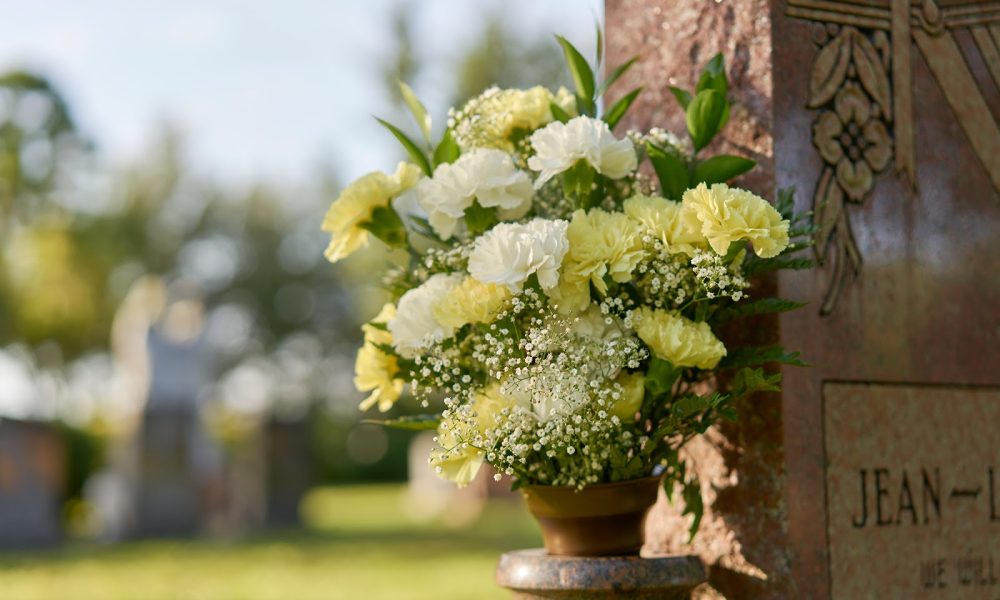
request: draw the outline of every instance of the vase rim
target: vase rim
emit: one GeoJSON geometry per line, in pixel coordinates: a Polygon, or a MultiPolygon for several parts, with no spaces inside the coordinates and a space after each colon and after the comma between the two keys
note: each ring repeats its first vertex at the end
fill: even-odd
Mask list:
{"type": "Polygon", "coordinates": [[[653,475],[644,477],[605,483],[591,484],[587,485],[582,488],[577,488],[576,486],[564,485],[526,484],[521,489],[531,488],[536,489],[565,490],[581,491],[596,488],[605,489],[616,487],[622,487],[639,483],[650,482],[662,479],[662,475],[653,475]]]}

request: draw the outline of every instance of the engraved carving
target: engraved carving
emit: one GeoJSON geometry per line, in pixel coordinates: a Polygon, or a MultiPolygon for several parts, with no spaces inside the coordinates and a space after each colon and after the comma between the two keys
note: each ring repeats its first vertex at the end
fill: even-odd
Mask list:
{"type": "Polygon", "coordinates": [[[950,29],[969,28],[982,58],[995,82],[1000,85],[1000,0],[941,7],[933,0],[877,0],[868,5],[832,0],[788,0],[787,15],[816,22],[817,34],[813,38],[819,46],[810,75],[807,106],[820,111],[812,127],[813,141],[824,163],[813,197],[814,222],[817,227],[815,252],[820,265],[832,261],[832,272],[820,311],[824,315],[831,313],[849,277],[859,271],[862,262],[844,202],[861,203],[873,187],[875,178],[895,158],[895,167],[916,189],[916,166],[913,129],[912,48],[916,45],[952,108],[956,118],[996,188],[1000,192],[1000,129],[950,29]]]}
{"type": "Polygon", "coordinates": [[[833,272],[821,308],[822,315],[830,312],[847,277],[859,269],[861,260],[843,205],[844,199],[859,204],[873,187],[875,174],[884,170],[893,158],[892,141],[887,125],[892,119],[892,103],[888,73],[890,52],[887,36],[881,31],[871,32],[872,40],[855,27],[831,25],[822,29],[826,33],[833,32],[833,37],[819,50],[811,72],[809,107],[821,110],[812,128],[813,142],[825,164],[814,195],[813,207],[814,221],[818,228],[815,247],[817,259],[822,263],[833,260],[833,272]]]}

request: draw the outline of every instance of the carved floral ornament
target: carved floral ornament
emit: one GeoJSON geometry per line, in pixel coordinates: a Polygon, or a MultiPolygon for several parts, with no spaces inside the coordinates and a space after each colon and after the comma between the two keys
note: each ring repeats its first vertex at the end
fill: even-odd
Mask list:
{"type": "Polygon", "coordinates": [[[814,220],[818,228],[815,248],[818,259],[823,262],[834,252],[834,275],[821,309],[824,314],[829,313],[845,277],[860,267],[860,256],[844,210],[844,201],[860,203],[872,188],[875,174],[884,170],[893,158],[893,143],[887,125],[892,119],[891,95],[888,73],[890,54],[888,38],[880,30],[870,39],[853,26],[820,25],[815,39],[821,46],[811,73],[808,107],[821,109],[812,127],[813,142],[825,164],[814,197],[814,220]]]}
{"type": "Polygon", "coordinates": [[[872,0],[863,3],[845,0],[787,0],[787,15],[813,22],[813,40],[818,48],[810,74],[808,107],[818,111],[812,130],[812,140],[824,164],[813,197],[816,257],[821,264],[832,263],[831,274],[820,312],[829,315],[850,276],[858,272],[862,259],[852,232],[847,206],[861,203],[872,189],[876,175],[895,162],[895,170],[916,186],[916,163],[913,121],[912,52],[916,47],[996,189],[1000,193],[1000,128],[953,33],[961,29],[970,33],[980,56],[976,60],[986,64],[993,82],[1000,87],[1000,0],[986,0],[941,6],[934,0],[872,0]]]}

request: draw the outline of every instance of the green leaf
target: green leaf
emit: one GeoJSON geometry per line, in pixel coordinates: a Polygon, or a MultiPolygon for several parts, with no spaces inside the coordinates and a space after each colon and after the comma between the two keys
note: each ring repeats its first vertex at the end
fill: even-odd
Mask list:
{"type": "Polygon", "coordinates": [[[689,177],[687,168],[683,160],[675,152],[671,152],[653,144],[647,143],[647,154],[659,181],[662,195],[668,199],[676,201],[680,200],[684,192],[689,186],[689,177]]]}
{"type": "Polygon", "coordinates": [[[584,159],[580,159],[569,169],[563,173],[562,179],[564,195],[569,198],[574,200],[577,208],[587,208],[593,187],[594,180],[596,176],[596,172],[592,166],[584,159]]]}
{"type": "Polygon", "coordinates": [[[461,154],[460,148],[455,140],[450,127],[445,132],[434,151],[433,159],[435,168],[441,164],[449,164],[454,162],[461,154]]]}
{"type": "Polygon", "coordinates": [[[695,535],[699,528],[704,512],[704,508],[699,479],[693,476],[691,479],[683,482],[683,497],[685,505],[682,515],[692,515],[693,519],[689,529],[689,536],[688,543],[692,542],[695,535]]]}
{"type": "Polygon", "coordinates": [[[561,107],[553,102],[550,102],[550,110],[552,114],[554,119],[560,122],[565,123],[571,119],[571,115],[561,107]]]}
{"type": "Polygon", "coordinates": [[[424,106],[419,100],[411,88],[405,82],[398,82],[403,99],[412,114],[422,133],[426,141],[430,144],[430,132],[432,123],[431,119],[424,106]]]}
{"type": "Polygon", "coordinates": [[[691,93],[678,87],[670,86],[669,90],[683,109],[686,111],[693,98],[691,93]]]}
{"type": "Polygon", "coordinates": [[[726,76],[724,60],[721,53],[715,55],[707,64],[700,77],[696,89],[696,93],[706,90],[713,90],[718,92],[725,98],[728,93],[728,84],[726,76]]]}
{"type": "Polygon", "coordinates": [[[766,272],[782,269],[802,270],[811,268],[815,265],[811,259],[805,258],[781,257],[783,256],[767,259],[762,259],[754,255],[749,257],[743,268],[744,273],[747,277],[766,272]]]}
{"type": "Polygon", "coordinates": [[[730,384],[730,388],[731,394],[735,397],[742,397],[749,394],[759,392],[776,392],[780,391],[781,373],[765,374],[763,370],[759,368],[742,368],[736,375],[730,384]]]}
{"type": "Polygon", "coordinates": [[[729,352],[720,362],[718,366],[719,369],[731,369],[764,365],[770,363],[778,363],[796,366],[810,366],[799,358],[800,352],[786,352],[781,346],[774,345],[770,346],[743,346],[729,352]]]}
{"type": "Polygon", "coordinates": [[[370,220],[359,225],[390,247],[406,247],[406,232],[404,224],[394,209],[388,206],[374,208],[370,220]]]}
{"type": "Polygon", "coordinates": [[[795,186],[778,189],[777,198],[774,207],[782,217],[784,219],[791,221],[795,218],[794,208],[795,202],[795,186]]]}
{"type": "Polygon", "coordinates": [[[683,419],[704,411],[709,407],[709,398],[704,397],[693,394],[686,394],[675,401],[671,408],[671,413],[678,418],[683,419]]]}
{"type": "Polygon", "coordinates": [[[465,212],[465,222],[470,234],[476,236],[484,232],[498,222],[496,217],[497,207],[482,207],[477,200],[465,212]]]}
{"type": "Polygon", "coordinates": [[[640,87],[633,90],[614,103],[604,114],[603,119],[608,125],[612,130],[625,114],[631,105],[644,88],[640,87]]]}
{"type": "Polygon", "coordinates": [[[676,367],[669,362],[654,356],[650,361],[645,378],[645,388],[654,396],[661,396],[670,393],[674,384],[681,375],[682,369],[676,367]]]}
{"type": "Polygon", "coordinates": [[[697,93],[686,110],[686,120],[689,133],[696,152],[707,146],[720,129],[727,102],[723,95],[714,90],[707,89],[697,93]]]}
{"type": "Polygon", "coordinates": [[[578,108],[584,114],[592,115],[596,108],[594,101],[595,93],[595,83],[593,71],[587,61],[571,43],[562,36],[556,35],[557,40],[562,48],[577,92],[578,108]]]}
{"type": "Polygon", "coordinates": [[[614,69],[609,75],[598,87],[596,93],[597,96],[601,96],[623,75],[636,63],[639,57],[638,56],[634,56],[614,69]]]}
{"type": "Polygon", "coordinates": [[[728,155],[718,155],[706,160],[697,162],[693,168],[692,186],[703,182],[707,184],[724,183],[750,170],[756,165],[755,161],[743,157],[728,155]]]}
{"type": "Polygon", "coordinates": [[[411,431],[436,430],[440,422],[440,415],[416,415],[404,416],[394,419],[383,420],[371,419],[363,419],[362,422],[369,424],[376,424],[392,428],[411,431]]]}
{"type": "Polygon", "coordinates": [[[595,43],[596,51],[596,58],[595,65],[600,65],[603,59],[604,43],[601,25],[595,18],[596,44],[595,43]]]}
{"type": "Polygon", "coordinates": [[[807,303],[777,298],[764,298],[762,299],[740,303],[721,310],[715,315],[717,322],[724,322],[736,318],[754,315],[784,312],[794,310],[805,306],[807,303]]]}
{"type": "Polygon", "coordinates": [[[421,169],[428,178],[433,175],[430,163],[422,150],[404,133],[400,129],[388,122],[380,118],[375,117],[377,121],[392,133],[403,146],[411,158],[421,169]]]}

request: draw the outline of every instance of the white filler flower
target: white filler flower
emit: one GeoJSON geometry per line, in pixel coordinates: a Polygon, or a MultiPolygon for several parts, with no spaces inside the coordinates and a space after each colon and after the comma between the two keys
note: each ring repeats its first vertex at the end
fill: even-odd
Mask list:
{"type": "Polygon", "coordinates": [[[550,289],[558,284],[560,267],[568,248],[566,233],[568,222],[561,220],[549,220],[537,218],[525,224],[501,223],[477,239],[469,258],[469,272],[476,279],[484,283],[493,283],[506,286],[516,294],[522,290],[524,281],[532,274],[536,274],[542,289],[550,289]]]}
{"type": "Polygon", "coordinates": [[[510,156],[503,151],[492,149],[479,149],[463,155],[452,164],[442,164],[437,167],[432,178],[421,180],[417,187],[418,202],[428,212],[430,224],[439,237],[446,240],[453,235],[466,210],[477,200],[482,207],[497,207],[499,219],[516,219],[525,215],[531,206],[533,190],[529,176],[516,168],[510,156]]]}
{"type": "Polygon", "coordinates": [[[617,140],[605,122],[581,115],[564,123],[556,121],[537,131],[529,139],[536,154],[528,159],[528,167],[540,173],[534,185],[537,189],[551,178],[569,169],[579,160],[583,159],[599,173],[612,179],[621,179],[637,168],[637,158],[632,142],[627,139],[617,140]]]}
{"type": "Polygon", "coordinates": [[[435,302],[444,296],[463,281],[463,276],[455,274],[436,274],[419,286],[406,292],[398,302],[396,316],[388,322],[387,327],[392,336],[394,348],[405,357],[415,356],[417,350],[425,348],[434,343],[440,342],[454,334],[455,328],[441,325],[434,317],[432,308],[435,302]]]}

